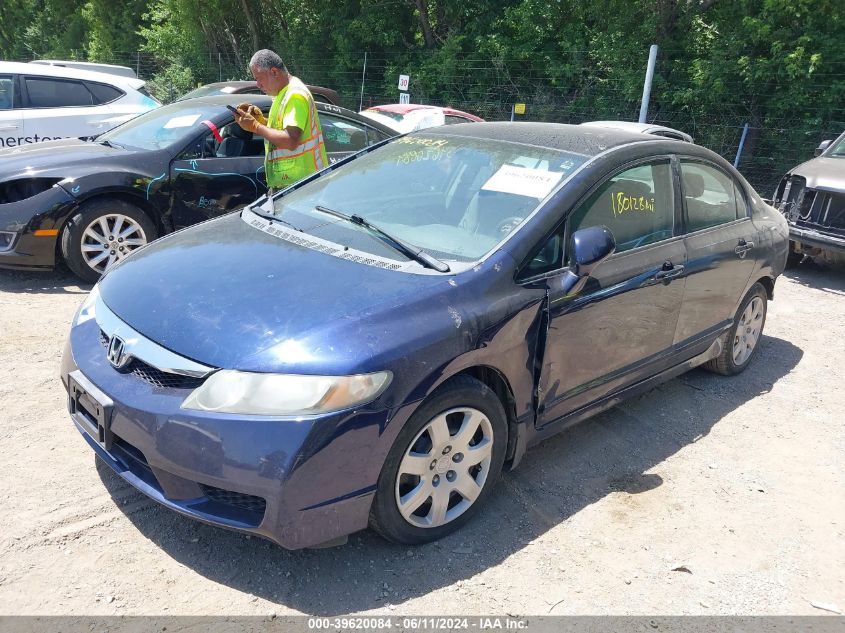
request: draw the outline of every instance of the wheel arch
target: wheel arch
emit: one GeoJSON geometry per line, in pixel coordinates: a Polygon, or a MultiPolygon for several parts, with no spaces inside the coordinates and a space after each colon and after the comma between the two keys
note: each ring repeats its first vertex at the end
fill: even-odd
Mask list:
{"type": "MultiPolygon", "coordinates": [[[[765,275],[757,279],[755,283],[760,283],[765,290],[767,295],[767,299],[770,301],[774,299],[774,292],[775,280],[771,276],[765,275]]],[[[754,287],[752,283],[750,287],[754,287]]]]}
{"type": "Polygon", "coordinates": [[[506,414],[507,430],[508,436],[505,457],[506,465],[513,459],[516,449],[518,430],[516,410],[516,403],[512,387],[502,372],[488,365],[475,365],[463,369],[442,382],[438,387],[445,385],[460,376],[468,376],[477,380],[489,388],[500,401],[506,414]]]}
{"type": "Polygon", "coordinates": [[[120,190],[98,190],[78,199],[69,212],[62,218],[55,246],[55,261],[66,265],[62,254],[61,237],[69,222],[79,211],[85,205],[91,202],[107,199],[116,199],[136,206],[141,209],[154,225],[159,237],[163,235],[169,231],[161,216],[150,202],[132,191],[120,190]]]}

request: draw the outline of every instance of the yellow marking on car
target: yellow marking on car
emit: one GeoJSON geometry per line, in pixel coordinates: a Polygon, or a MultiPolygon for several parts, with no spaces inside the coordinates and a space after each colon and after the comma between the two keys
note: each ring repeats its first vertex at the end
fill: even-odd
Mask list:
{"type": "Polygon", "coordinates": [[[50,236],[57,236],[60,230],[57,229],[42,229],[34,231],[34,235],[39,237],[50,236]]]}

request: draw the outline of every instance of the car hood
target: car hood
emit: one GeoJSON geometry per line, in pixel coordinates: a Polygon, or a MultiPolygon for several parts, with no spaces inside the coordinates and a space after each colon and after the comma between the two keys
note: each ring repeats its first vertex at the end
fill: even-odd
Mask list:
{"type": "Polygon", "coordinates": [[[112,158],[116,156],[123,156],[134,153],[124,149],[105,146],[99,143],[74,139],[61,139],[52,141],[33,143],[19,147],[0,150],[0,180],[4,180],[22,175],[33,176],[65,176],[78,167],[84,168],[86,172],[91,172],[90,164],[101,158],[112,158]]]}
{"type": "Polygon", "coordinates": [[[394,349],[391,337],[441,339],[445,336],[461,336],[454,324],[472,320],[446,299],[457,300],[451,275],[401,272],[350,261],[280,239],[248,225],[238,212],[177,232],[139,250],[107,274],[100,282],[101,299],[120,319],[151,340],[176,353],[206,365],[250,371],[318,373],[359,373],[378,364],[378,359],[394,349]]]}
{"type": "Polygon", "coordinates": [[[845,191],[845,158],[818,157],[802,164],[793,169],[791,173],[806,178],[808,188],[837,191],[845,191]]]}

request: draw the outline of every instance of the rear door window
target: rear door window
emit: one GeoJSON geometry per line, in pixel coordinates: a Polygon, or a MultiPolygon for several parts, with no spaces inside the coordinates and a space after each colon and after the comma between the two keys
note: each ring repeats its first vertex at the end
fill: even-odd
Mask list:
{"type": "Polygon", "coordinates": [[[673,182],[670,161],[666,159],[628,169],[608,179],[572,214],[570,221],[571,233],[583,228],[604,225],[613,233],[616,244],[616,252],[621,252],[667,239],[674,235],[674,221],[675,211],[673,182]]]}
{"type": "Polygon", "coordinates": [[[736,186],[733,178],[714,166],[685,160],[681,160],[682,185],[687,213],[687,225],[689,233],[730,222],[747,215],[747,211],[743,198],[741,206],[737,204],[736,186]]]}
{"type": "Polygon", "coordinates": [[[26,89],[29,99],[29,108],[52,108],[74,106],[90,106],[94,105],[93,95],[81,81],[47,78],[25,77],[26,89]]]}

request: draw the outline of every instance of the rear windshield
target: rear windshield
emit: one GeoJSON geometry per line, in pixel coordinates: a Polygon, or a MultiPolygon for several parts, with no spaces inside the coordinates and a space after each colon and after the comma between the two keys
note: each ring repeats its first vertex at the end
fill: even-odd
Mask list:
{"type": "Polygon", "coordinates": [[[376,109],[368,109],[364,112],[368,113],[380,115],[387,117],[396,121],[402,121],[405,115],[405,114],[395,112],[378,110],[376,109]]]}

